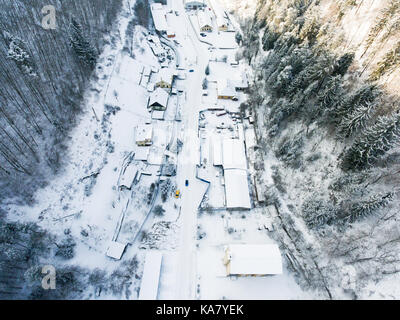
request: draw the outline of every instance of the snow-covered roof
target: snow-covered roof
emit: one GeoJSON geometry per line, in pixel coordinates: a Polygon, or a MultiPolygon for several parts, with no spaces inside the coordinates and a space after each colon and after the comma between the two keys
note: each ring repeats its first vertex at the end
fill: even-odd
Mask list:
{"type": "Polygon", "coordinates": [[[158,3],[155,3],[151,5],[151,10],[154,23],[156,30],[161,31],[159,32],[164,32],[168,29],[168,25],[166,20],[165,11],[162,4],[158,3]]]}
{"type": "Polygon", "coordinates": [[[144,125],[138,125],[136,128],[136,141],[150,141],[152,140],[153,132],[153,126],[150,124],[146,124],[144,125]]]}
{"type": "Polygon", "coordinates": [[[115,259],[120,260],[125,249],[126,245],[127,244],[118,243],[120,242],[111,241],[108,248],[106,255],[110,257],[115,259]]]}
{"type": "Polygon", "coordinates": [[[245,129],[245,143],[247,148],[249,148],[253,147],[257,145],[256,137],[255,133],[254,128],[250,127],[245,129]]]}
{"type": "Polygon", "coordinates": [[[219,79],[217,82],[218,97],[219,96],[225,96],[232,97],[236,95],[236,92],[234,87],[231,82],[226,79],[219,79]]]}
{"type": "Polygon", "coordinates": [[[154,42],[149,42],[149,44],[154,54],[154,55],[159,56],[161,56],[164,52],[164,50],[159,42],[158,43],[154,42]]]}
{"type": "Polygon", "coordinates": [[[247,74],[244,72],[242,72],[240,78],[229,80],[228,79],[228,83],[230,83],[230,86],[236,88],[240,89],[244,89],[248,88],[248,81],[247,74]]]}
{"type": "Polygon", "coordinates": [[[226,25],[228,25],[227,21],[225,17],[221,15],[219,11],[216,11],[216,20],[218,27],[228,26],[226,25]]]}
{"type": "Polygon", "coordinates": [[[159,87],[151,93],[150,98],[149,105],[150,107],[154,105],[154,104],[158,104],[166,108],[168,103],[169,96],[167,92],[163,89],[159,87]]]}
{"type": "Polygon", "coordinates": [[[156,83],[158,83],[161,81],[163,81],[167,83],[172,84],[173,76],[175,75],[175,71],[171,69],[167,68],[163,68],[158,72],[157,77],[156,83]]]}
{"type": "Polygon", "coordinates": [[[155,300],[157,299],[159,283],[160,275],[162,260],[162,253],[153,251],[146,254],[146,260],[144,265],[144,269],[140,287],[139,300],[155,300]]]}
{"type": "Polygon", "coordinates": [[[198,11],[198,20],[200,28],[207,26],[213,27],[212,26],[212,24],[210,16],[207,11],[198,11]]]}
{"type": "Polygon", "coordinates": [[[164,120],[165,115],[165,111],[159,110],[153,110],[152,115],[152,119],[159,120],[164,120]]]}
{"type": "Polygon", "coordinates": [[[214,138],[216,139],[211,140],[213,145],[213,162],[214,166],[219,166],[223,164],[222,155],[222,147],[221,140],[218,138],[214,138]]]}
{"type": "Polygon", "coordinates": [[[124,170],[120,178],[119,185],[120,187],[123,186],[127,188],[131,188],[133,182],[137,175],[138,170],[136,166],[132,163],[130,163],[124,170]]]}
{"type": "Polygon", "coordinates": [[[281,274],[283,273],[282,266],[282,260],[279,248],[276,244],[232,244],[227,247],[226,252],[230,261],[228,269],[230,274],[235,275],[268,275],[281,274]]]}
{"type": "Polygon", "coordinates": [[[240,169],[247,170],[247,161],[245,153],[244,144],[243,140],[226,138],[222,142],[222,151],[223,169],[240,169]]]}
{"type": "Polygon", "coordinates": [[[248,179],[247,175],[247,171],[240,169],[227,169],[229,170],[224,170],[225,188],[226,204],[227,208],[236,208],[251,209],[251,205],[249,191],[248,179]]]}
{"type": "Polygon", "coordinates": [[[135,151],[135,154],[134,159],[138,161],[146,161],[148,158],[150,150],[150,147],[143,146],[145,147],[137,147],[135,151]]]}
{"type": "Polygon", "coordinates": [[[228,58],[228,63],[232,65],[236,65],[239,64],[239,63],[236,58],[235,56],[230,55],[228,58]]]}

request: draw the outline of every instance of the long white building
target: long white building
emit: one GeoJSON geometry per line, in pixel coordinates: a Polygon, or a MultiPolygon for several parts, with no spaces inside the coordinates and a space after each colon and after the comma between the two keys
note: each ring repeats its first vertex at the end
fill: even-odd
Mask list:
{"type": "Polygon", "coordinates": [[[156,30],[162,33],[163,33],[167,32],[168,28],[168,24],[166,18],[166,13],[165,9],[163,5],[159,3],[153,3],[151,6],[151,11],[154,23],[156,30]]]}

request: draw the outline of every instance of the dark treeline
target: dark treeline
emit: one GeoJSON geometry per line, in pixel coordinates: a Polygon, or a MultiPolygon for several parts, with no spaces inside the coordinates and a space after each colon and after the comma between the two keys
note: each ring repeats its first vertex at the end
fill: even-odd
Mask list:
{"type": "Polygon", "coordinates": [[[50,3],[44,0],[0,0],[0,79],[0,200],[12,197],[20,197],[28,201],[34,190],[44,185],[50,176],[56,172],[60,165],[62,156],[65,149],[64,141],[70,128],[74,126],[76,117],[82,107],[82,95],[93,70],[98,56],[105,43],[103,35],[109,33],[122,5],[122,0],[55,0],[50,2],[56,8],[56,30],[45,30],[42,26],[42,8],[50,3]]]}

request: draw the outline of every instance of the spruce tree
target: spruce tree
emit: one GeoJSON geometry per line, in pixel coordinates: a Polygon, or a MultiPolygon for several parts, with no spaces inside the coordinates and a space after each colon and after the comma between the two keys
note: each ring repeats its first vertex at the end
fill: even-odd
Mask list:
{"type": "Polygon", "coordinates": [[[318,94],[318,98],[321,104],[324,109],[331,109],[337,103],[340,96],[342,92],[341,81],[341,76],[336,76],[334,77],[330,77],[325,86],[318,94]]]}
{"type": "Polygon", "coordinates": [[[385,194],[380,193],[370,196],[368,199],[353,203],[350,208],[346,215],[343,219],[346,222],[352,223],[362,218],[372,214],[378,209],[387,205],[393,198],[393,192],[389,192],[385,194]]]}
{"type": "Polygon", "coordinates": [[[363,169],[371,165],[393,147],[400,137],[400,114],[396,114],[391,116],[381,116],[377,121],[375,125],[370,128],[365,129],[358,139],[354,143],[346,153],[342,164],[344,169],[363,169]]]}
{"type": "Polygon", "coordinates": [[[376,104],[372,103],[367,103],[366,105],[362,105],[358,107],[355,111],[345,116],[342,120],[338,128],[338,137],[344,138],[348,138],[359,129],[363,129],[375,110],[376,104]]]}
{"type": "Polygon", "coordinates": [[[210,69],[208,64],[205,70],[205,74],[208,75],[210,74],[210,69]]]}
{"type": "Polygon", "coordinates": [[[347,71],[349,67],[352,63],[354,59],[354,53],[347,53],[340,57],[340,58],[337,62],[334,69],[333,74],[334,75],[339,75],[343,76],[347,71]]]}
{"type": "Polygon", "coordinates": [[[70,29],[70,42],[72,47],[79,58],[87,65],[92,68],[95,66],[97,57],[96,51],[92,44],[88,41],[84,35],[82,26],[73,18],[71,18],[70,29]]]}
{"type": "Polygon", "coordinates": [[[344,117],[350,113],[354,112],[359,106],[374,102],[376,98],[380,95],[380,92],[376,85],[370,84],[366,84],[361,87],[353,93],[343,98],[343,100],[340,105],[335,111],[334,116],[339,123],[344,117]]]}

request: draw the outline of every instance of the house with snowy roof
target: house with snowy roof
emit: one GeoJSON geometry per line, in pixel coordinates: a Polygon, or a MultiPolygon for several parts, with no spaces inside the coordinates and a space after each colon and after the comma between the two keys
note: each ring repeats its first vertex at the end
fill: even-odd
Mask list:
{"type": "Polygon", "coordinates": [[[162,111],[166,110],[168,104],[169,96],[169,95],[165,90],[160,87],[158,87],[150,94],[148,108],[153,110],[162,111]]]}
{"type": "Polygon", "coordinates": [[[227,276],[259,276],[278,275],[283,273],[282,263],[282,259],[279,248],[276,244],[230,244],[225,247],[224,258],[224,264],[226,268],[226,272],[227,276]]]}

